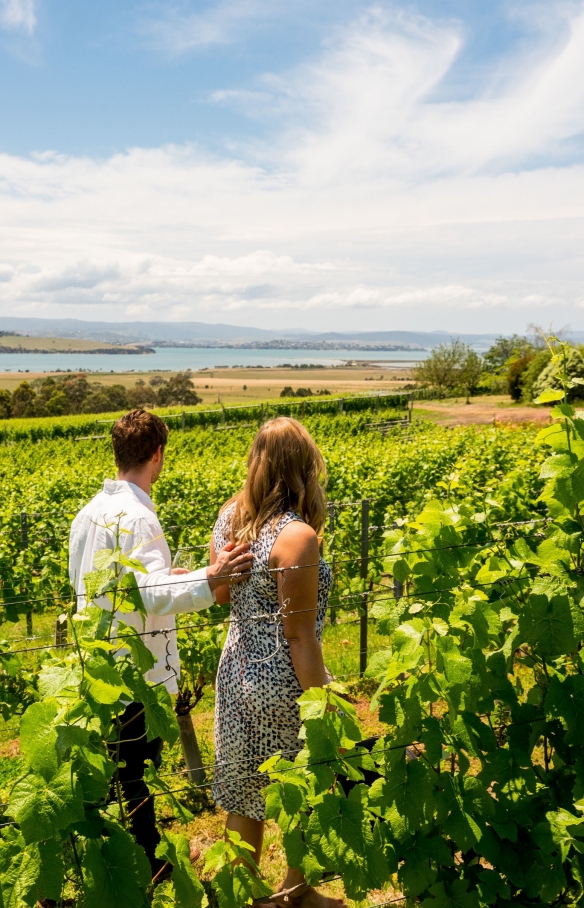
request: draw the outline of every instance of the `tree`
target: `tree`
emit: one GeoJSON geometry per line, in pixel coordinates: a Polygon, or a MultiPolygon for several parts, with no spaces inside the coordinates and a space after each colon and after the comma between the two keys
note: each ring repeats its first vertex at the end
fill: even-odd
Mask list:
{"type": "Polygon", "coordinates": [[[92,393],[92,388],[84,374],[81,373],[73,377],[66,379],[63,385],[63,390],[70,402],[72,412],[76,413],[87,412],[101,412],[93,410],[89,411],[83,409],[83,405],[88,396],[92,393]]]}
{"type": "Polygon", "coordinates": [[[9,419],[11,415],[12,411],[12,397],[9,391],[4,389],[0,389],[0,419],[9,419]]]}
{"type": "Polygon", "coordinates": [[[551,361],[551,355],[547,348],[535,353],[533,357],[526,367],[521,373],[519,377],[519,382],[521,389],[521,399],[524,401],[532,401],[537,394],[534,393],[534,386],[542,372],[551,361]]]}
{"type": "Polygon", "coordinates": [[[467,347],[467,351],[461,366],[459,379],[461,387],[464,389],[466,397],[466,403],[470,404],[470,396],[476,389],[479,383],[483,370],[483,361],[481,356],[471,349],[467,347]]]}
{"type": "Polygon", "coordinates": [[[446,344],[442,344],[432,350],[430,356],[415,368],[415,377],[417,381],[433,386],[442,393],[450,391],[461,386],[461,377],[464,363],[471,348],[458,339],[446,344]]]}
{"type": "Polygon", "coordinates": [[[70,404],[66,394],[61,390],[57,390],[53,394],[46,402],[45,409],[48,416],[58,416],[66,414],[69,412],[70,404]]]}
{"type": "Polygon", "coordinates": [[[499,374],[504,371],[510,360],[522,358],[533,352],[534,348],[532,343],[525,337],[514,334],[509,337],[499,336],[484,356],[484,370],[492,374],[499,374]]]}
{"type": "Polygon", "coordinates": [[[178,404],[185,405],[195,405],[201,402],[202,398],[199,397],[194,389],[192,381],[187,373],[178,373],[170,378],[168,382],[160,386],[158,393],[158,403],[164,406],[178,404]]]}
{"type": "Polygon", "coordinates": [[[127,390],[127,397],[128,405],[133,408],[140,408],[148,406],[155,406],[158,401],[157,391],[150,385],[146,385],[143,381],[137,381],[134,387],[127,390]]]}
{"type": "Polygon", "coordinates": [[[36,394],[34,390],[28,382],[24,381],[16,388],[12,395],[12,416],[16,418],[30,417],[35,415],[35,404],[36,394]]]}
{"type": "Polygon", "coordinates": [[[101,387],[91,393],[86,399],[83,404],[82,412],[87,413],[98,413],[122,410],[128,409],[128,400],[126,390],[124,386],[120,384],[115,384],[111,386],[101,387]]]}
{"type": "Polygon", "coordinates": [[[535,357],[532,353],[521,357],[512,361],[508,368],[506,380],[508,393],[515,402],[521,400],[523,392],[522,378],[529,365],[535,357]]]}

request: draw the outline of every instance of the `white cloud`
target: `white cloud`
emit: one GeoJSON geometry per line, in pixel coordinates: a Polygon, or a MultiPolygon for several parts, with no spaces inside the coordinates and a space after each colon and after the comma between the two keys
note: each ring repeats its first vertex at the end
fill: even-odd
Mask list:
{"type": "Polygon", "coordinates": [[[213,4],[194,13],[186,13],[169,4],[162,7],[159,14],[143,18],[137,25],[138,33],[148,40],[151,46],[174,55],[180,55],[190,51],[216,45],[229,44],[241,36],[241,28],[247,21],[254,20],[269,11],[269,6],[259,0],[228,0],[213,4]]]}
{"type": "Polygon", "coordinates": [[[33,33],[37,21],[35,7],[35,0],[0,0],[0,27],[9,30],[23,31],[30,35],[33,33]]]}
{"type": "Polygon", "coordinates": [[[580,5],[566,24],[566,38],[526,65],[525,57],[507,60],[504,83],[498,74],[479,97],[448,102],[438,90],[460,52],[465,37],[459,26],[373,9],[324,47],[321,58],[280,77],[264,77],[258,88],[221,96],[222,103],[240,101],[263,114],[270,109],[281,128],[273,138],[241,150],[239,157],[212,155],[197,146],[133,149],[106,159],[79,158],[47,152],[30,157],[0,156],[0,302],[5,313],[21,311],[94,316],[120,319],[129,316],[225,320],[230,312],[260,324],[292,323],[296,312],[312,327],[331,327],[332,312],[339,313],[333,327],[385,328],[394,326],[455,329],[465,320],[497,330],[520,330],[540,308],[564,321],[581,316],[581,251],[584,238],[584,164],[566,162],[566,143],[580,139],[584,121],[584,11],[580,5]]]}

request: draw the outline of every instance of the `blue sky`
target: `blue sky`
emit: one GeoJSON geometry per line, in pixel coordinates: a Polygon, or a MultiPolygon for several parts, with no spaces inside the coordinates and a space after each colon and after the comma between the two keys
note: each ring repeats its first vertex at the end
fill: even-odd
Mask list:
{"type": "Polygon", "coordinates": [[[583,328],[582,250],[584,203],[584,6],[582,2],[482,2],[357,3],[346,0],[137,3],[130,0],[85,4],[62,0],[0,0],[0,303],[4,314],[111,319],[190,319],[289,328],[386,329],[403,328],[492,331],[523,330],[528,322],[583,328]]]}

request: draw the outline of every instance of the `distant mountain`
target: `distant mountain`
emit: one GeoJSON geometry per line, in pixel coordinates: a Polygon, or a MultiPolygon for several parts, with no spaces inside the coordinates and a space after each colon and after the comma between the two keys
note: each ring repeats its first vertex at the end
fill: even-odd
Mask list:
{"type": "MultiPolygon", "coordinates": [[[[173,341],[185,343],[190,340],[228,341],[267,340],[282,337],[282,332],[266,331],[261,329],[196,322],[125,322],[115,323],[74,319],[56,319],[8,317],[0,317],[0,330],[12,331],[33,336],[79,338],[111,343],[127,343],[161,341],[173,341]]],[[[306,335],[302,333],[301,338],[305,339],[306,335]]]]}
{"type": "MultiPolygon", "coordinates": [[[[480,350],[488,349],[498,335],[462,333],[444,331],[422,332],[415,331],[327,332],[310,332],[302,329],[272,330],[223,324],[212,324],[200,322],[122,322],[86,321],[78,319],[55,319],[8,317],[0,317],[0,331],[9,331],[40,337],[63,337],[98,341],[112,344],[145,343],[152,345],[157,341],[167,344],[226,344],[243,345],[247,342],[256,343],[287,340],[300,342],[304,345],[308,343],[337,345],[345,343],[364,345],[391,345],[418,348],[430,348],[456,337],[480,350]]],[[[584,342],[584,333],[567,331],[565,335],[575,342],[584,342]]]]}

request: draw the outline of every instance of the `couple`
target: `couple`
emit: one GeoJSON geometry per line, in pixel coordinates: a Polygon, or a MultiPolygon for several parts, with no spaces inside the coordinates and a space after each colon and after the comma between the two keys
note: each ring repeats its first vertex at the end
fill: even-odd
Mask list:
{"type": "MultiPolygon", "coordinates": [[[[120,519],[123,551],[134,549],[149,573],[135,573],[148,616],[145,622],[135,613],[123,617],[139,631],[171,631],[143,638],[158,660],[147,680],[165,684],[170,693],[177,693],[176,680],[180,671],[173,614],[203,610],[215,602],[231,604],[231,624],[217,675],[215,727],[216,765],[213,786],[214,801],[228,812],[227,826],[253,847],[256,862],[260,864],[265,811],[262,789],[266,782],[256,771],[258,766],[278,750],[291,757],[300,747],[298,698],[305,689],[328,684],[320,642],[331,581],[331,570],[320,557],[318,536],[325,522],[324,462],[315,443],[301,424],[290,418],[270,419],[257,433],[248,456],[248,474],[243,490],[222,507],[212,535],[209,567],[192,572],[172,568],[170,552],[150,497],[151,487],[162,471],[168,428],[158,416],[136,409],[118,420],[111,433],[118,480],[105,480],[103,488],[73,521],[70,544],[70,576],[78,594],[84,595],[83,576],[92,569],[95,552],[115,545],[113,525],[120,519]],[[304,570],[285,570],[299,564],[304,570]]],[[[155,811],[143,778],[145,759],[160,765],[162,744],[159,738],[148,743],[141,704],[129,703],[121,721],[126,734],[119,747],[120,777],[125,796],[134,808],[133,831],[137,841],[143,846],[156,876],[162,864],[154,855],[160,838],[155,823],[155,811]]],[[[340,908],[340,902],[324,897],[306,884],[300,870],[290,867],[281,889],[294,889],[294,898],[285,899],[301,908],[340,908]]]]}

